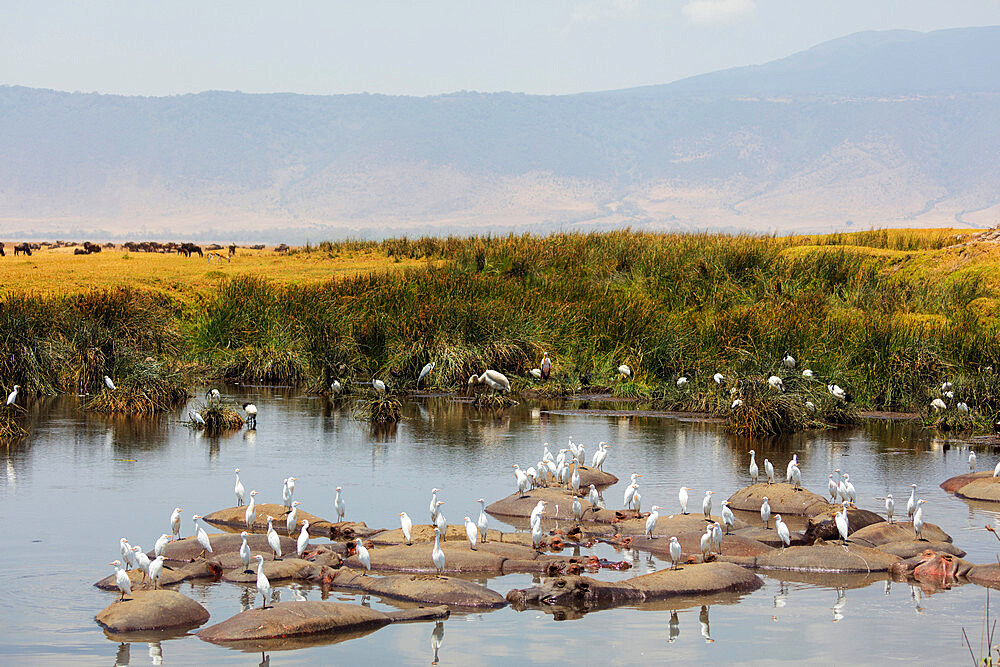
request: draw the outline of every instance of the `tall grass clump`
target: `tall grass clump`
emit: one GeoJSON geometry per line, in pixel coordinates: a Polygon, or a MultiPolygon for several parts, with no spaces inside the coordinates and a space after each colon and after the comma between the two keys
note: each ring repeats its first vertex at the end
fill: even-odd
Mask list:
{"type": "Polygon", "coordinates": [[[239,430],[244,425],[244,421],[235,404],[214,403],[201,403],[193,410],[189,412],[189,420],[184,423],[192,428],[203,430],[209,435],[217,435],[227,431],[239,430]],[[196,414],[202,418],[197,420],[196,414]]]}
{"type": "Polygon", "coordinates": [[[179,374],[163,368],[158,362],[147,360],[128,367],[126,373],[119,372],[119,379],[114,390],[105,387],[97,394],[85,401],[84,405],[85,409],[112,414],[142,415],[151,415],[172,409],[188,398],[189,395],[179,374]]]}
{"type": "Polygon", "coordinates": [[[0,407],[0,442],[8,444],[15,442],[27,436],[28,430],[23,426],[24,416],[24,412],[18,412],[22,409],[12,406],[0,407]]]}
{"type": "Polygon", "coordinates": [[[372,398],[359,401],[356,408],[358,418],[373,424],[384,424],[398,422],[402,417],[402,403],[395,397],[388,394],[379,393],[372,398]]]}

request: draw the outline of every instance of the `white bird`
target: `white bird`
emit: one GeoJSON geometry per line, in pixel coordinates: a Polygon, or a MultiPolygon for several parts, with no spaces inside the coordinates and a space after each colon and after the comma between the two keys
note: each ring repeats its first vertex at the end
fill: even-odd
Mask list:
{"type": "Polygon", "coordinates": [[[132,546],[133,558],[139,568],[147,578],[149,574],[149,566],[151,561],[141,548],[141,546],[132,546]]]}
{"type": "Polygon", "coordinates": [[[247,417],[247,427],[251,429],[256,429],[256,421],[258,410],[255,404],[249,402],[241,404],[247,417]]]}
{"type": "Polygon", "coordinates": [[[703,560],[707,561],[711,552],[713,537],[713,530],[711,524],[706,527],[706,531],[702,536],[700,542],[701,551],[703,556],[703,560]]]}
{"type": "Polygon", "coordinates": [[[488,517],[485,511],[485,499],[481,498],[477,500],[481,506],[481,510],[477,522],[477,526],[480,536],[480,541],[484,543],[487,541],[488,529],[488,524],[489,522],[488,517]]]}
{"type": "Polygon", "coordinates": [[[154,557],[164,556],[165,549],[170,540],[171,536],[170,534],[162,534],[156,541],[154,545],[154,557]]]}
{"type": "Polygon", "coordinates": [[[833,480],[834,475],[832,473],[828,475],[828,492],[831,499],[831,503],[835,502],[839,494],[839,484],[833,480]]]}
{"type": "Polygon", "coordinates": [[[591,467],[601,470],[604,462],[607,457],[607,451],[610,446],[605,442],[599,442],[599,449],[594,454],[592,458],[591,467]]]}
{"type": "Polygon", "coordinates": [[[239,476],[240,470],[239,468],[235,468],[236,480],[235,488],[234,489],[237,500],[237,506],[242,506],[244,503],[245,488],[241,481],[239,476]]]}
{"type": "Polygon", "coordinates": [[[418,375],[417,384],[419,387],[420,382],[424,380],[430,373],[435,367],[435,362],[432,362],[425,364],[418,375]]]}
{"type": "Polygon", "coordinates": [[[743,399],[736,398],[738,399],[734,399],[731,405],[731,409],[735,410],[736,409],[740,407],[744,404],[742,400],[743,399]]]}
{"type": "Polygon", "coordinates": [[[782,363],[785,367],[790,369],[794,369],[796,365],[796,360],[786,351],[782,359],[782,363]]]}
{"type": "Polygon", "coordinates": [[[120,538],[120,552],[124,569],[127,571],[131,568],[132,560],[134,555],[131,546],[126,538],[120,538]]]}
{"type": "Polygon", "coordinates": [[[887,494],[885,502],[885,506],[887,517],[888,523],[893,523],[894,502],[892,494],[887,494]]]}
{"type": "Polygon", "coordinates": [[[625,491],[623,501],[626,509],[632,509],[638,489],[638,485],[633,482],[625,491]]]}
{"type": "Polygon", "coordinates": [[[574,496],[573,502],[571,508],[574,521],[579,522],[582,520],[583,510],[582,504],[580,502],[579,497],[574,496]]]}
{"type": "Polygon", "coordinates": [[[913,522],[912,522],[915,535],[917,540],[923,540],[922,531],[924,526],[923,515],[923,504],[927,502],[924,498],[917,501],[917,506],[913,518],[913,522]]]}
{"type": "Polygon", "coordinates": [[[1000,462],[998,462],[994,469],[993,477],[1000,477],[1000,462]]]}
{"type": "Polygon", "coordinates": [[[290,495],[294,496],[295,488],[295,483],[298,478],[292,477],[288,477],[288,488],[290,495]]]}
{"type": "Polygon", "coordinates": [[[712,540],[715,552],[721,555],[722,543],[724,538],[722,529],[718,522],[712,522],[712,540]]]}
{"type": "Polygon", "coordinates": [[[209,404],[213,403],[217,404],[221,402],[221,395],[219,390],[213,388],[209,390],[206,394],[207,401],[209,404]]]}
{"type": "Polygon", "coordinates": [[[529,517],[529,523],[532,524],[539,520],[541,515],[544,511],[547,501],[539,501],[532,510],[529,517]]]}
{"type": "Polygon", "coordinates": [[[297,539],[297,554],[301,559],[308,546],[310,537],[308,532],[309,520],[303,520],[299,535],[297,539]]]}
{"type": "Polygon", "coordinates": [[[835,514],[835,523],[841,538],[846,543],[849,532],[849,521],[847,513],[847,501],[843,501],[841,511],[835,514]]]}
{"type": "Polygon", "coordinates": [[[487,369],[477,378],[477,382],[486,384],[494,390],[502,393],[510,391],[510,383],[507,377],[498,371],[487,369]]]}
{"type": "Polygon", "coordinates": [[[269,581],[264,573],[264,557],[258,554],[256,558],[258,562],[258,566],[256,586],[258,593],[262,595],[262,609],[267,609],[267,602],[271,595],[272,589],[269,581]]]}
{"type": "Polygon", "coordinates": [[[115,384],[109,376],[105,375],[104,378],[104,383],[109,390],[113,391],[117,390],[115,384]]]}
{"type": "Polygon", "coordinates": [[[438,510],[438,500],[437,493],[441,490],[435,487],[432,491],[432,496],[429,507],[431,520],[430,520],[432,524],[436,522],[438,510]]]}
{"type": "Polygon", "coordinates": [[[386,393],[386,386],[384,382],[373,377],[372,380],[372,385],[378,393],[386,393]]]}
{"type": "Polygon", "coordinates": [[[912,518],[914,514],[916,508],[915,491],[917,484],[910,484],[911,494],[908,500],[907,505],[907,514],[908,518],[912,518]]]}
{"type": "Polygon", "coordinates": [[[588,500],[591,505],[592,511],[597,512],[597,510],[602,508],[601,500],[600,499],[600,495],[596,489],[595,484],[589,485],[588,500]]]}
{"type": "Polygon", "coordinates": [[[678,388],[682,388],[687,385],[689,381],[687,377],[683,376],[680,376],[676,382],[676,384],[678,388]]]}
{"type": "Polygon", "coordinates": [[[170,518],[170,524],[173,535],[175,539],[180,539],[180,516],[182,511],[180,507],[175,507],[170,518]]]}
{"type": "Polygon", "coordinates": [[[519,496],[523,498],[528,490],[529,480],[525,472],[520,469],[519,465],[513,463],[514,472],[518,490],[519,496]]]}
{"type": "Polygon", "coordinates": [[[940,398],[934,398],[930,404],[933,409],[937,412],[948,409],[944,401],[940,398]]]}
{"type": "Polygon", "coordinates": [[[735,522],[735,517],[729,505],[729,501],[727,500],[723,502],[722,517],[725,528],[725,533],[729,534],[732,528],[734,528],[735,522]]]}
{"type": "Polygon", "coordinates": [[[542,373],[541,369],[537,368],[533,368],[531,369],[530,370],[530,374],[537,379],[541,379],[542,377],[542,373]]]}
{"type": "Polygon", "coordinates": [[[9,406],[15,404],[18,394],[20,388],[19,385],[14,385],[13,389],[8,395],[6,401],[6,405],[9,406]]]}
{"type": "Polygon", "coordinates": [[[688,492],[692,489],[685,487],[681,487],[678,496],[682,511],[682,515],[687,515],[688,492]]]}
{"type": "Polygon", "coordinates": [[[628,365],[622,364],[617,369],[618,373],[624,377],[624,378],[629,379],[632,377],[632,369],[628,365]]]}
{"type": "Polygon", "coordinates": [[[659,517],[659,512],[662,508],[657,505],[651,506],[651,511],[645,522],[645,533],[649,539],[652,539],[654,530],[659,517]]]}
{"type": "Polygon", "coordinates": [[[339,395],[342,391],[342,384],[337,380],[335,380],[330,384],[331,394],[335,396],[339,395]]]}
{"type": "Polygon", "coordinates": [[[954,398],[954,392],[950,391],[946,392],[945,392],[944,396],[950,400],[954,398]]]}
{"type": "Polygon", "coordinates": [[[757,484],[759,476],[759,469],[757,464],[755,460],[755,453],[754,449],[749,451],[750,457],[749,471],[750,475],[752,484],[757,484]]]}
{"type": "Polygon", "coordinates": [[[478,529],[475,523],[474,524],[470,517],[466,516],[464,520],[467,537],[471,549],[474,551],[478,540],[478,529]]]}
{"type": "Polygon", "coordinates": [[[797,458],[797,454],[793,454],[793,458],[789,462],[786,467],[786,482],[791,482],[792,472],[792,468],[798,465],[797,458]]]}
{"type": "Polygon", "coordinates": [[[445,555],[440,546],[440,541],[441,533],[439,529],[435,528],[435,541],[432,553],[432,559],[438,574],[438,576],[443,576],[445,569],[445,555]]]}
{"type": "Polygon", "coordinates": [[[551,371],[551,360],[547,351],[543,353],[543,358],[540,365],[540,370],[544,378],[547,379],[549,378],[551,371]]]}
{"type": "Polygon", "coordinates": [[[338,519],[340,522],[344,521],[346,506],[342,496],[342,490],[340,486],[336,487],[336,495],[334,501],[334,505],[338,519]]]}
{"type": "Polygon", "coordinates": [[[267,542],[274,555],[274,560],[281,560],[281,545],[280,538],[273,526],[274,517],[268,515],[267,542]]]}
{"type": "Polygon", "coordinates": [[[254,523],[256,514],[255,505],[255,496],[259,493],[255,490],[250,491],[250,499],[245,512],[245,521],[247,528],[252,530],[254,523]]]}
{"type": "Polygon", "coordinates": [[[362,576],[366,576],[371,569],[371,560],[369,551],[362,543],[361,539],[356,539],[355,542],[354,548],[360,564],[361,564],[363,569],[362,576]]]}
{"type": "Polygon", "coordinates": [[[844,497],[853,505],[856,501],[856,491],[854,485],[850,481],[849,475],[845,473],[843,476],[844,484],[844,497]]]}
{"type": "Polygon", "coordinates": [[[808,412],[810,413],[814,413],[816,412],[816,408],[815,404],[810,401],[806,401],[805,406],[808,412]]]}
{"type": "Polygon", "coordinates": [[[713,375],[713,379],[716,383],[716,384],[721,386],[725,381],[725,376],[722,374],[717,372],[713,375]]]}
{"type": "Polygon", "coordinates": [[[970,451],[968,459],[970,472],[974,472],[976,463],[976,455],[974,451],[970,451]]]}
{"type": "Polygon", "coordinates": [[[206,425],[206,421],[199,412],[193,410],[189,410],[189,416],[192,421],[202,426],[206,425]]]}
{"type": "Polygon", "coordinates": [[[784,547],[790,546],[790,533],[786,524],[784,523],[780,514],[775,514],[775,527],[778,535],[784,547]]]}
{"type": "Polygon", "coordinates": [[[401,528],[406,544],[409,545],[412,543],[411,532],[412,534],[412,521],[406,512],[399,513],[401,528]]]}
{"type": "Polygon", "coordinates": [[[676,569],[681,557],[681,547],[676,537],[672,536],[670,539],[669,551],[672,565],[671,564],[671,569],[676,569]]]}
{"type": "Polygon", "coordinates": [[[131,581],[126,571],[121,566],[121,562],[116,560],[109,563],[115,567],[115,577],[116,585],[121,593],[120,601],[124,601],[126,595],[131,595],[131,581]]]}
{"type": "Polygon", "coordinates": [[[766,495],[763,499],[760,511],[761,518],[765,529],[768,529],[768,524],[770,517],[771,513],[771,509],[766,495]]]}
{"type": "Polygon", "coordinates": [[[293,501],[291,510],[286,518],[286,533],[289,537],[294,534],[297,524],[297,517],[298,507],[302,503],[299,501],[293,501]]]}
{"type": "MultiPolygon", "coordinates": [[[[440,531],[442,535],[442,541],[446,540],[447,521],[443,513],[438,509],[437,516],[435,524],[440,531]]],[[[439,507],[444,504],[444,501],[438,501],[438,505],[439,507]]]]}
{"type": "Polygon", "coordinates": [[[809,369],[805,369],[802,373],[803,377],[807,378],[808,379],[812,379],[815,377],[815,373],[811,370],[809,369]]]}
{"type": "Polygon", "coordinates": [[[953,384],[950,382],[944,382],[941,387],[941,391],[942,393],[953,390],[953,384]]]}
{"type": "Polygon", "coordinates": [[[956,406],[956,409],[960,412],[964,413],[968,413],[969,412],[969,408],[966,402],[958,402],[956,406]]]}
{"type": "Polygon", "coordinates": [[[775,390],[783,392],[785,391],[785,387],[783,382],[781,378],[773,375],[768,378],[767,382],[770,387],[775,390]]]}
{"type": "Polygon", "coordinates": [[[706,491],[703,501],[703,512],[706,519],[710,519],[711,517],[713,503],[712,500],[712,495],[716,492],[712,491],[706,491]]]}
{"type": "Polygon", "coordinates": [[[839,385],[833,384],[827,384],[828,392],[836,398],[840,400],[846,400],[846,392],[839,385]]]}
{"type": "Polygon", "coordinates": [[[793,486],[793,489],[801,489],[801,472],[799,467],[796,465],[792,467],[791,482],[793,486]]]}
{"type": "Polygon", "coordinates": [[[161,577],[164,566],[164,559],[163,555],[157,555],[149,564],[149,578],[153,585],[154,590],[156,590],[159,581],[161,577]]]}
{"type": "Polygon", "coordinates": [[[765,474],[768,480],[768,484],[773,484],[775,479],[773,464],[769,460],[765,458],[764,463],[765,474]]]}
{"type": "Polygon", "coordinates": [[[242,530],[241,535],[242,541],[240,549],[240,556],[244,569],[244,573],[252,573],[250,566],[252,560],[250,547],[247,542],[248,533],[242,530]]]}
{"type": "Polygon", "coordinates": [[[195,527],[196,540],[203,548],[202,555],[213,553],[213,551],[209,537],[207,533],[197,521],[202,517],[196,514],[191,517],[195,527]]]}
{"type": "Polygon", "coordinates": [[[535,549],[539,548],[542,542],[543,536],[543,532],[541,526],[541,519],[532,524],[531,528],[532,540],[532,544],[535,549]]]}
{"type": "Polygon", "coordinates": [[[581,477],[580,477],[578,464],[574,460],[573,470],[570,482],[570,485],[575,495],[579,494],[581,482],[581,477]]]}

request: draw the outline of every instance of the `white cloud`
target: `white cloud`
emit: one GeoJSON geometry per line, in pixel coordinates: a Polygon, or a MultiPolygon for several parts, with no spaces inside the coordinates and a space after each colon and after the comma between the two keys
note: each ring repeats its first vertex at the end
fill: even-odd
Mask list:
{"type": "Polygon", "coordinates": [[[707,24],[727,22],[753,13],[756,9],[755,0],[691,0],[683,6],[682,11],[692,24],[707,24]]]}

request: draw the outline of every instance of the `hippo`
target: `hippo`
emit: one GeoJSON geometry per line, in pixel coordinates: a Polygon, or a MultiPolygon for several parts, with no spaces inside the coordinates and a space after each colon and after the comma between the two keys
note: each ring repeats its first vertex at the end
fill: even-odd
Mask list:
{"type": "Polygon", "coordinates": [[[729,499],[730,507],[735,510],[759,512],[764,497],[767,497],[773,514],[811,516],[821,513],[831,507],[825,498],[807,490],[800,488],[796,489],[792,484],[784,483],[769,484],[765,482],[745,487],[735,492],[729,499]]]}
{"type": "MultiPolygon", "coordinates": [[[[201,559],[180,565],[176,563],[167,565],[163,570],[159,582],[159,587],[167,586],[185,581],[208,579],[218,579],[223,573],[222,567],[216,562],[201,559]]],[[[152,583],[145,576],[142,570],[137,568],[127,571],[133,591],[152,589],[152,583]]],[[[94,586],[102,590],[118,591],[114,573],[95,583],[94,586]]]]}
{"type": "Polygon", "coordinates": [[[395,600],[453,607],[484,609],[494,609],[506,606],[507,602],[502,595],[486,587],[467,580],[433,575],[415,574],[392,575],[383,577],[364,576],[354,570],[345,567],[336,571],[331,582],[333,588],[348,590],[358,590],[374,595],[395,600]]]}
{"type": "Polygon", "coordinates": [[[516,610],[545,605],[569,608],[584,612],[643,602],[724,592],[750,592],[762,586],[763,582],[759,577],[738,565],[717,562],[682,566],[675,570],[667,569],[617,582],[603,581],[580,575],[564,575],[546,579],[540,584],[529,589],[514,589],[507,594],[507,599],[516,610]]]}
{"type": "MultiPolygon", "coordinates": [[[[253,533],[264,534],[267,530],[267,519],[269,515],[274,517],[273,527],[279,535],[288,535],[285,519],[288,513],[283,505],[267,503],[258,503],[255,507],[255,520],[251,530],[246,527],[246,506],[232,507],[214,512],[204,517],[204,521],[216,527],[233,531],[237,534],[244,530],[253,533]]],[[[299,509],[296,516],[299,526],[303,520],[309,520],[309,535],[316,537],[327,537],[333,540],[346,541],[360,537],[365,537],[375,532],[371,530],[362,522],[331,522],[299,509]]],[[[267,550],[266,540],[261,550],[267,550]]],[[[292,534],[298,537],[298,528],[292,534]]],[[[282,551],[287,552],[283,545],[282,551]]]]}
{"type": "Polygon", "coordinates": [[[146,591],[134,590],[127,600],[114,602],[96,615],[95,620],[109,631],[116,633],[128,633],[177,629],[190,629],[201,625],[209,619],[209,613],[203,606],[184,595],[175,591],[165,590],[146,591]]]}

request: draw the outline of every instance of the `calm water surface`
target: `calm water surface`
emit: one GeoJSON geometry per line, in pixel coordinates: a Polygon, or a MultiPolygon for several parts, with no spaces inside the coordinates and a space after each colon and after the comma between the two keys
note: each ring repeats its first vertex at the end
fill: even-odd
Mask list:
{"type": "MultiPolygon", "coordinates": [[[[768,440],[735,439],[715,425],[661,418],[552,414],[548,410],[575,406],[524,403],[499,417],[488,417],[448,398],[412,400],[406,407],[407,419],[389,433],[375,433],[323,399],[264,388],[235,388],[227,396],[255,401],[260,409],[257,431],[209,439],[179,423],[181,413],[153,421],[118,419],[81,413],[74,398],[53,399],[33,405],[31,438],[5,452],[0,484],[0,582],[6,598],[0,609],[0,662],[7,664],[258,664],[263,656],[219,647],[188,636],[151,643],[121,644],[108,638],[92,617],[115,597],[91,585],[111,572],[121,536],[150,550],[176,505],[184,508],[182,535],[192,534],[191,516],[233,505],[233,468],[240,467],[246,488],[259,490],[258,502],[279,502],[282,478],[297,476],[296,497],[310,513],[333,518],[334,486],[343,486],[348,519],[363,520],[371,527],[397,527],[400,510],[425,522],[431,487],[440,486],[450,524],[478,511],[475,498],[499,499],[515,490],[510,465],[537,463],[543,442],[563,447],[569,437],[588,446],[588,458],[601,439],[614,445],[604,468],[622,478],[640,471],[644,508],[657,503],[676,513],[678,487],[690,486],[695,505],[708,488],[724,498],[748,483],[746,450],[752,448],[782,471],[792,452],[798,453],[805,485],[821,494],[834,467],[850,472],[862,507],[881,509],[879,498],[892,491],[903,514],[909,484],[916,481],[928,521],[941,525],[976,563],[996,561],[1000,545],[982,526],[993,523],[997,512],[949,496],[937,487],[945,478],[967,470],[967,449],[905,424],[869,423],[865,427],[768,440]]],[[[794,573],[764,576],[765,587],[744,597],[601,611],[560,622],[543,612],[506,610],[454,616],[444,622],[438,664],[553,662],[586,655],[589,664],[628,664],[657,660],[773,664],[798,662],[870,664],[898,661],[944,664],[970,659],[960,640],[963,625],[977,644],[987,590],[969,584],[929,596],[878,575],[816,579],[794,573]]],[[[388,627],[354,640],[268,654],[270,665],[347,662],[430,664],[433,622],[388,627]]],[[[177,589],[206,606],[218,623],[254,603],[255,588],[220,582],[182,585],[177,589]]],[[[479,580],[502,593],[532,584],[532,575],[511,575],[479,580]]],[[[665,565],[634,552],[635,568],[625,574],[601,572],[603,578],[634,576],[665,565]]],[[[281,600],[322,598],[319,590],[292,584],[279,587],[281,600]]],[[[620,507],[623,482],[605,491],[609,506],[620,507]]],[[[980,468],[995,465],[998,454],[980,450],[980,468]]],[[[329,598],[359,603],[355,596],[333,592],[329,598]]],[[[386,603],[373,599],[373,608],[390,609],[386,603]]],[[[623,558],[604,546],[607,557],[623,558]]]]}

